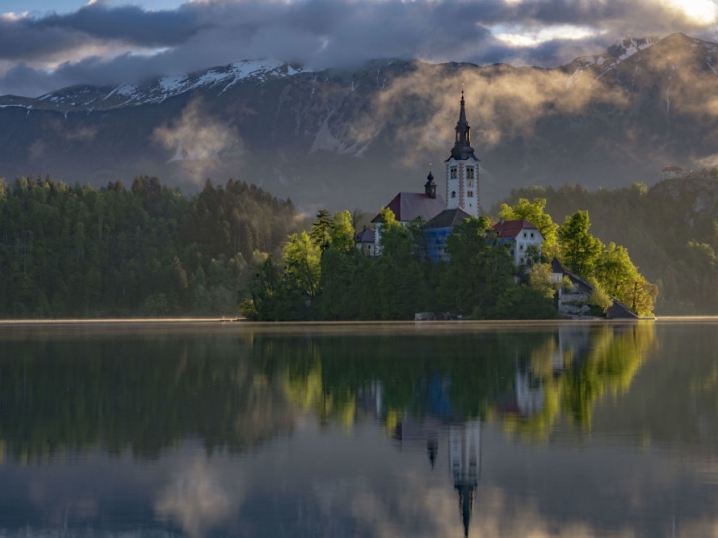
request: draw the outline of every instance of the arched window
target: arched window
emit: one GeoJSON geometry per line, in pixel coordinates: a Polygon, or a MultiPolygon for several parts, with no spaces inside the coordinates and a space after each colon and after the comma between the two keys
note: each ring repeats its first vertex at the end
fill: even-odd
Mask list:
{"type": "Polygon", "coordinates": [[[457,168],[455,167],[451,167],[450,170],[450,179],[457,179],[457,168]]]}
{"type": "Polygon", "coordinates": [[[473,179],[474,177],[474,168],[472,167],[467,167],[466,171],[467,173],[467,179],[473,179]]]}
{"type": "Polygon", "coordinates": [[[467,193],[467,197],[473,197],[473,191],[468,191],[467,193]]]}
{"type": "Polygon", "coordinates": [[[451,193],[451,198],[455,198],[456,197],[456,193],[457,192],[453,191],[451,193]]]}

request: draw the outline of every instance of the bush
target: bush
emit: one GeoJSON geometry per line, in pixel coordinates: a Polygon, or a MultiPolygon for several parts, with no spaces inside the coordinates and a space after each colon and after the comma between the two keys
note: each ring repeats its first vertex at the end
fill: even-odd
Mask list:
{"type": "Polygon", "coordinates": [[[248,298],[244,298],[240,303],[238,308],[241,315],[250,320],[257,320],[258,312],[256,308],[252,299],[248,298]]]}
{"type": "Polygon", "coordinates": [[[599,286],[595,286],[589,297],[588,304],[594,306],[598,308],[605,313],[609,307],[613,305],[613,301],[609,295],[599,286]]]}

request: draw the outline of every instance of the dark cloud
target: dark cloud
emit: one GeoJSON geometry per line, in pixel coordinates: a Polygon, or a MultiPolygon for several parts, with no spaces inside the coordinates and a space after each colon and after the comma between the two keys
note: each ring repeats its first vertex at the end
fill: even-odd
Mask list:
{"type": "Polygon", "coordinates": [[[101,40],[118,40],[140,46],[150,47],[179,45],[185,42],[201,28],[196,10],[181,7],[173,11],[147,11],[135,6],[125,6],[112,8],[102,4],[93,4],[85,6],[73,13],[61,15],[53,14],[36,21],[30,21],[26,24],[34,31],[43,32],[48,29],[55,30],[63,30],[69,33],[78,33],[101,40]]]}
{"type": "Polygon", "coordinates": [[[521,1],[497,0],[418,0],[414,1],[298,0],[291,2],[268,0],[211,1],[187,3],[175,10],[149,11],[133,6],[113,7],[106,3],[95,3],[68,14],[50,14],[40,18],[0,19],[0,60],[18,63],[0,79],[0,93],[34,94],[77,83],[109,84],[138,81],[154,75],[183,73],[243,59],[267,58],[299,62],[311,68],[352,66],[374,58],[419,58],[431,61],[514,62],[553,66],[581,54],[601,52],[607,45],[628,35],[663,35],[677,30],[700,36],[715,33],[715,26],[700,25],[658,0],[525,0],[521,1]],[[519,47],[497,39],[495,33],[534,33],[560,24],[588,28],[585,39],[543,38],[519,47]],[[59,61],[59,65],[50,73],[40,70],[59,61]]]}

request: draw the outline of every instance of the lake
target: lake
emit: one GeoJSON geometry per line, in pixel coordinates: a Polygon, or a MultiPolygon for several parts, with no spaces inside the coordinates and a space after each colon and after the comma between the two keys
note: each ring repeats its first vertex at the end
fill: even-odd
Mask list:
{"type": "Polygon", "coordinates": [[[435,323],[339,324],[149,323],[0,325],[0,537],[186,536],[191,537],[574,537],[718,537],[718,319],[607,324],[577,323],[435,323]]]}

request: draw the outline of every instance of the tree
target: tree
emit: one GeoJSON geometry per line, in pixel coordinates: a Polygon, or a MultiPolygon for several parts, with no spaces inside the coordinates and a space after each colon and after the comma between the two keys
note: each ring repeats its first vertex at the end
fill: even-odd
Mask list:
{"type": "Polygon", "coordinates": [[[536,264],[532,266],[529,275],[529,286],[539,291],[542,296],[551,299],[553,298],[558,287],[558,284],[553,281],[551,264],[546,263],[542,264],[536,264]]]}
{"type": "Polygon", "coordinates": [[[321,255],[320,247],[312,241],[306,232],[289,235],[288,241],[283,250],[283,261],[287,277],[292,285],[300,291],[310,297],[316,296],[319,291],[319,283],[321,271],[320,263],[321,255]]]}
{"type": "Polygon", "coordinates": [[[346,253],[354,249],[355,245],[354,241],[355,231],[352,222],[352,214],[347,210],[335,213],[331,222],[329,233],[330,246],[340,252],[346,253]]]}
{"type": "Polygon", "coordinates": [[[329,211],[325,209],[321,209],[317,214],[310,233],[310,237],[313,243],[319,248],[322,253],[329,247],[331,240],[332,217],[329,211]]]}
{"type": "MultiPolygon", "coordinates": [[[[416,312],[422,309],[426,283],[419,262],[419,245],[415,242],[416,235],[396,221],[392,211],[385,207],[381,213],[383,221],[380,241],[382,247],[381,254],[372,267],[366,279],[366,296],[373,297],[374,311],[380,319],[411,319],[416,312]]],[[[365,316],[369,310],[365,307],[365,316]]]]}
{"type": "Polygon", "coordinates": [[[558,232],[560,260],[568,270],[584,277],[590,276],[594,270],[603,250],[603,246],[600,240],[588,233],[591,224],[588,211],[579,211],[571,216],[567,216],[564,222],[559,228],[558,232]]]}
{"type": "Polygon", "coordinates": [[[505,203],[501,204],[499,216],[506,220],[523,219],[529,221],[538,228],[544,239],[542,246],[542,252],[549,260],[558,254],[557,240],[558,236],[557,231],[559,227],[553,221],[550,215],[544,212],[545,207],[547,202],[546,198],[534,198],[532,202],[525,198],[520,198],[514,206],[510,206],[505,203]]]}
{"type": "Polygon", "coordinates": [[[485,217],[468,219],[455,227],[447,239],[447,251],[450,257],[440,276],[440,281],[438,302],[443,308],[454,309],[462,314],[473,314],[478,317],[487,318],[491,317],[501,291],[513,285],[513,265],[511,256],[506,248],[496,244],[495,238],[488,236],[491,222],[485,217]]]}

